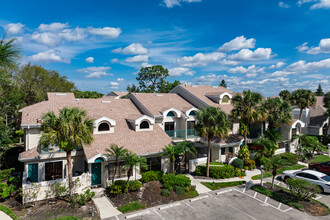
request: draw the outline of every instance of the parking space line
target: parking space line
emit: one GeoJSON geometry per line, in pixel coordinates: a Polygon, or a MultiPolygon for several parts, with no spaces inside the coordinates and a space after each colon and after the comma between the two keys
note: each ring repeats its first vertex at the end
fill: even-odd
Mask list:
{"type": "Polygon", "coordinates": [[[116,214],[115,218],[118,220],[119,220],[118,216],[116,214]]]}
{"type": "Polygon", "coordinates": [[[323,197],[321,196],[317,196],[317,197],[313,199],[318,200],[323,197]]]}
{"type": "Polygon", "coordinates": [[[253,217],[247,213],[239,209],[238,209],[235,207],[231,205],[228,205],[232,208],[233,208],[243,214],[251,218],[252,219],[256,220],[257,219],[253,217]]]}
{"type": "Polygon", "coordinates": [[[185,204],[193,210],[199,212],[197,213],[207,218],[207,216],[201,212],[200,212],[195,208],[188,203],[184,201],[185,204]]]}
{"type": "Polygon", "coordinates": [[[282,212],[286,212],[293,209],[294,208],[289,208],[287,209],[282,211],[282,212]]]}
{"type": "Polygon", "coordinates": [[[247,187],[246,186],[243,190],[243,193],[245,193],[247,187]]]}
{"type": "Polygon", "coordinates": [[[148,211],[145,211],[141,212],[126,216],[125,219],[133,218],[136,217],[147,214],[150,214],[150,211],[146,210],[148,211]]]}
{"type": "Polygon", "coordinates": [[[151,210],[154,212],[163,220],[166,220],[155,210],[151,210]]]}
{"type": "Polygon", "coordinates": [[[172,204],[165,206],[157,208],[160,210],[163,210],[169,208],[175,207],[181,205],[181,203],[179,202],[177,203],[172,204]]]}
{"type": "Polygon", "coordinates": [[[267,203],[268,197],[266,197],[264,203],[267,203]]]}
{"type": "Polygon", "coordinates": [[[256,191],[253,198],[256,198],[257,193],[256,191]]]}
{"type": "Polygon", "coordinates": [[[191,202],[196,201],[202,199],[208,198],[210,196],[206,195],[204,196],[203,196],[195,198],[188,200],[191,202]]]}
{"type": "Polygon", "coordinates": [[[280,208],[282,204],[283,203],[279,203],[278,209],[280,210],[280,208]]]}

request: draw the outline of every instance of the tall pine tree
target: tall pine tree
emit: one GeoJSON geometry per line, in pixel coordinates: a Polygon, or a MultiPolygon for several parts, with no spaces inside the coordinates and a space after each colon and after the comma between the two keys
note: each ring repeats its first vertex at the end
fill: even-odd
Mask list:
{"type": "Polygon", "coordinates": [[[323,90],[320,84],[319,83],[318,89],[316,91],[316,96],[323,96],[324,94],[323,90]]]}
{"type": "Polygon", "coordinates": [[[227,88],[227,84],[226,84],[225,80],[222,80],[220,84],[220,86],[227,88]]]}

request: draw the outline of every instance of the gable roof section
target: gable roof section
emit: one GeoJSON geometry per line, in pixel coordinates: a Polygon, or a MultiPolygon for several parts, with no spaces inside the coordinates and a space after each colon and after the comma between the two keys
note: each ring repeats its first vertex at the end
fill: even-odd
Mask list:
{"type": "Polygon", "coordinates": [[[154,117],[157,116],[162,116],[164,112],[165,112],[170,109],[175,109],[183,113],[183,114],[189,109],[194,108],[194,106],[177,94],[175,93],[135,93],[130,95],[134,96],[154,117]]]}
{"type": "Polygon", "coordinates": [[[219,107],[225,112],[230,115],[233,108],[233,104],[219,104],[211,100],[211,99],[207,97],[211,95],[214,96],[219,96],[224,93],[228,93],[232,95],[233,96],[236,94],[226,88],[219,86],[214,86],[194,85],[177,85],[179,86],[193,95],[198,99],[206,104],[206,105],[211,106],[219,107]]]}

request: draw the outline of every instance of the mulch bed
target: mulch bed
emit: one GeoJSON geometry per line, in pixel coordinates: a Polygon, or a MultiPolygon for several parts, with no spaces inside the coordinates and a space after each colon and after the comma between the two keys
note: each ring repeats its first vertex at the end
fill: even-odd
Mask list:
{"type": "Polygon", "coordinates": [[[137,201],[141,204],[146,206],[146,208],[156,206],[173,202],[187,198],[187,194],[178,195],[173,191],[170,192],[172,193],[168,196],[162,196],[161,194],[162,188],[162,184],[158,181],[151,181],[153,182],[144,183],[140,190],[141,191],[122,194],[118,196],[114,197],[108,195],[109,198],[116,207],[120,207],[124,205],[128,204],[132,202],[137,201]]]}
{"type": "Polygon", "coordinates": [[[54,219],[59,217],[68,216],[74,216],[79,218],[86,217],[89,219],[100,219],[93,201],[90,201],[83,206],[74,208],[67,201],[63,200],[47,200],[39,201],[31,203],[24,205],[17,201],[13,198],[12,198],[0,203],[12,209],[13,212],[17,215],[18,219],[31,220],[35,220],[54,219]],[[94,217],[91,216],[94,208],[94,217]]]}
{"type": "MultiPolygon", "coordinates": [[[[296,203],[297,203],[303,207],[298,210],[303,211],[311,215],[316,216],[323,216],[328,215],[328,208],[327,208],[316,202],[312,200],[310,201],[296,201],[296,203]]],[[[274,189],[271,189],[271,184],[267,183],[266,183],[262,186],[276,193],[282,199],[289,201],[295,201],[295,199],[291,194],[287,192],[282,189],[275,186],[274,189]]]]}

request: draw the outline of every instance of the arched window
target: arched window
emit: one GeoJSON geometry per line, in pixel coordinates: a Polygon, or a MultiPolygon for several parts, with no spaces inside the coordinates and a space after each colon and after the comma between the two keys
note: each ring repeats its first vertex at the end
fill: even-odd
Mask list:
{"type": "Polygon", "coordinates": [[[109,131],[110,129],[110,127],[108,123],[104,122],[102,123],[98,126],[98,130],[99,132],[104,131],[109,131]]]}
{"type": "Polygon", "coordinates": [[[230,98],[228,97],[230,96],[227,95],[223,96],[222,101],[222,103],[229,103],[230,98]]]}
{"type": "Polygon", "coordinates": [[[140,129],[149,129],[149,127],[150,127],[148,122],[146,121],[142,121],[144,122],[140,123],[140,129]]]}
{"type": "Polygon", "coordinates": [[[173,111],[169,111],[171,112],[168,112],[167,116],[175,116],[175,113],[173,111]]]}
{"type": "Polygon", "coordinates": [[[189,114],[189,116],[195,116],[196,114],[196,112],[195,111],[191,111],[189,114]]]}

